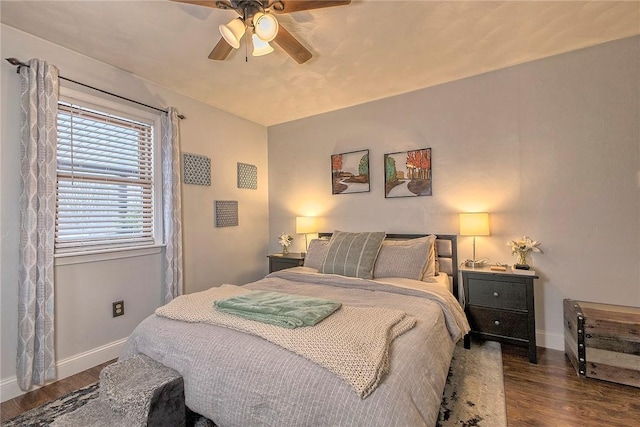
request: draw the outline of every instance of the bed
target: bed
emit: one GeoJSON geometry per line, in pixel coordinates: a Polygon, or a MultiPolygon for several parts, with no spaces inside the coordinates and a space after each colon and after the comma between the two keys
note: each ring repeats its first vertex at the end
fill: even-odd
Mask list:
{"type": "MultiPolygon", "coordinates": [[[[317,343],[308,343],[311,355],[296,347],[285,350],[273,336],[262,337],[235,326],[221,326],[200,320],[194,321],[186,298],[180,296],[170,310],[164,309],[144,320],[130,336],[121,353],[121,359],[142,353],[178,371],[184,378],[186,404],[191,410],[212,420],[217,426],[395,426],[435,426],[448,370],[456,341],[470,330],[458,301],[456,235],[387,235],[375,256],[372,279],[345,276],[331,272],[340,261],[341,252],[335,248],[339,231],[328,241],[314,240],[310,244],[305,266],[275,272],[258,281],[240,287],[224,286],[186,297],[200,301],[230,292],[269,291],[329,299],[343,304],[340,309],[315,326],[295,329],[296,333],[326,334],[323,329],[346,314],[363,317],[362,325],[353,323],[351,329],[361,330],[363,341],[387,315],[402,313],[402,321],[394,324],[394,328],[413,319],[411,326],[393,333],[393,338],[388,338],[382,361],[373,375],[375,384],[359,388],[362,374],[359,365],[346,361],[340,367],[330,363],[344,350],[334,351],[317,343]],[[430,248],[424,255],[428,261],[418,268],[409,264],[417,253],[425,247],[430,248]],[[183,320],[167,317],[168,313],[187,313],[183,320]],[[421,275],[419,279],[400,276],[411,270],[421,275]],[[431,239],[431,246],[418,246],[431,239]],[[335,265],[328,261],[331,256],[338,261],[335,265]]],[[[353,341],[360,339],[341,334],[331,332],[331,339],[353,341]]],[[[368,346],[352,342],[351,347],[368,346]]],[[[288,341],[278,333],[276,338],[288,341]]],[[[321,233],[321,238],[332,234],[321,233]]]]}

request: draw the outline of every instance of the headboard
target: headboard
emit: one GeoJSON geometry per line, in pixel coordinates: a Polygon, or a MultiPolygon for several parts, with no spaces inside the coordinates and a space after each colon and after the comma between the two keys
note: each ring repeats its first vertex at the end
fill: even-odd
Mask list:
{"type": "MultiPolygon", "coordinates": [[[[459,300],[458,277],[457,242],[457,235],[436,235],[437,237],[436,241],[439,263],[440,261],[440,271],[447,273],[452,281],[453,295],[459,300]]],[[[385,239],[396,240],[406,240],[424,237],[430,234],[387,234],[385,239]]],[[[322,232],[324,233],[319,233],[319,237],[331,237],[332,233],[322,232]]]]}

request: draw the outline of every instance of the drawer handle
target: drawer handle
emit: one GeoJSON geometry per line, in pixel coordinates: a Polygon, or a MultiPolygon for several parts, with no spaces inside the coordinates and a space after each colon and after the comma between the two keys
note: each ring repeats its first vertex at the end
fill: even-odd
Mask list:
{"type": "Polygon", "coordinates": [[[496,291],[494,291],[493,294],[494,297],[499,297],[499,293],[496,291]]]}
{"type": "Polygon", "coordinates": [[[495,320],[494,323],[495,326],[499,326],[500,325],[500,321],[499,320],[495,320]]]}

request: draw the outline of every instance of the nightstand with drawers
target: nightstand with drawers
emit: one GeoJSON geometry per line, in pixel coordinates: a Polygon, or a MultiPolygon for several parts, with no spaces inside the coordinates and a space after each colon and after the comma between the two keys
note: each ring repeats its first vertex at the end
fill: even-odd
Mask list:
{"type": "MultiPolygon", "coordinates": [[[[538,276],[513,272],[509,266],[505,272],[491,270],[487,267],[481,268],[473,268],[461,267],[465,300],[465,312],[471,327],[471,335],[478,336],[485,339],[514,344],[528,346],[529,363],[537,363],[535,327],[534,281],[538,276]]],[[[470,348],[470,335],[466,335],[464,344],[466,348],[470,348]]]]}
{"type": "Polygon", "coordinates": [[[285,254],[278,254],[268,255],[269,261],[269,273],[285,269],[294,267],[303,266],[305,258],[301,253],[289,253],[285,254]]]}

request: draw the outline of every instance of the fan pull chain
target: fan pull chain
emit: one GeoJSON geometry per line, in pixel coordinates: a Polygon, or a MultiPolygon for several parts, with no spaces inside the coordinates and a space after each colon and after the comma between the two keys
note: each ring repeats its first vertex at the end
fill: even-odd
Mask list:
{"type": "Polygon", "coordinates": [[[246,40],[245,45],[245,62],[248,63],[248,46],[251,41],[248,35],[250,33],[247,31],[245,31],[245,36],[246,40]]]}

